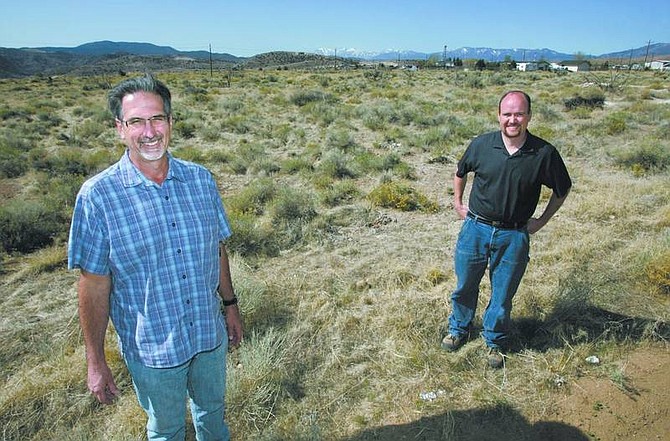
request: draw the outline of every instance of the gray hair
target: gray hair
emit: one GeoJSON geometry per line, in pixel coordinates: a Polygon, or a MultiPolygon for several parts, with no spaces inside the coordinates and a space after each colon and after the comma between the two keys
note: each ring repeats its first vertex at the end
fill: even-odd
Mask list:
{"type": "Polygon", "coordinates": [[[163,104],[163,110],[167,115],[171,115],[171,93],[165,84],[158,80],[157,81],[152,74],[148,73],[143,76],[127,79],[121,82],[110,90],[108,94],[108,107],[113,116],[119,120],[123,120],[122,109],[122,99],[127,95],[142,91],[155,94],[161,97],[163,104]]]}

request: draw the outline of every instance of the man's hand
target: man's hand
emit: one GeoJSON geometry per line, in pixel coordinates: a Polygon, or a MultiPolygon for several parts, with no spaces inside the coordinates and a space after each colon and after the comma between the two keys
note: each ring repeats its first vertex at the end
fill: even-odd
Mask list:
{"type": "Polygon", "coordinates": [[[243,329],[241,317],[238,305],[232,305],[225,308],[225,317],[227,328],[228,337],[230,346],[235,347],[239,345],[242,340],[243,336],[243,329]]]}
{"type": "Polygon", "coordinates": [[[119,395],[120,393],[114,381],[112,373],[107,364],[97,366],[90,363],[88,365],[88,380],[87,378],[88,388],[100,403],[108,405],[113,403],[119,395]]]}
{"type": "Polygon", "coordinates": [[[454,208],[458,215],[461,219],[465,219],[469,210],[467,205],[461,204],[459,205],[455,205],[454,208]]]}

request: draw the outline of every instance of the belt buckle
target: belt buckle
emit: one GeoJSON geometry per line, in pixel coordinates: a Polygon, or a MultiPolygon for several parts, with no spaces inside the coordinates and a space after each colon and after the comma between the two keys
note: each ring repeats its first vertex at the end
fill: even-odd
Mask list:
{"type": "Polygon", "coordinates": [[[491,221],[491,226],[498,228],[504,227],[505,223],[501,221],[491,221]]]}

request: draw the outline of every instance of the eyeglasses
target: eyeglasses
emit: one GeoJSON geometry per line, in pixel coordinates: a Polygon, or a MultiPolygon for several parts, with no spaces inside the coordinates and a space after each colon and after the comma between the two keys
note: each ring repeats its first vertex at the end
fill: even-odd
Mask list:
{"type": "Polygon", "coordinates": [[[145,128],[148,121],[152,127],[160,127],[168,123],[170,119],[170,115],[164,115],[160,114],[151,117],[147,119],[138,117],[127,120],[120,120],[127,128],[135,130],[139,130],[145,128]]]}

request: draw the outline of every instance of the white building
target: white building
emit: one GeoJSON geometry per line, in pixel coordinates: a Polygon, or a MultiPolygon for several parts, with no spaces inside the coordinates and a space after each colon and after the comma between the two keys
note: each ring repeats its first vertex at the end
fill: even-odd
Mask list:
{"type": "Polygon", "coordinates": [[[670,60],[656,60],[649,62],[645,63],[645,68],[647,68],[653,70],[661,70],[663,71],[670,70],[670,60]]]}
{"type": "Polygon", "coordinates": [[[537,62],[520,62],[516,64],[516,69],[520,71],[535,71],[539,69],[539,66],[537,62]]]}

